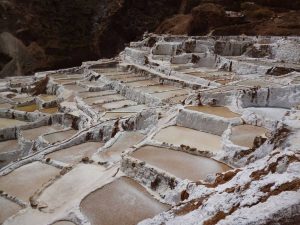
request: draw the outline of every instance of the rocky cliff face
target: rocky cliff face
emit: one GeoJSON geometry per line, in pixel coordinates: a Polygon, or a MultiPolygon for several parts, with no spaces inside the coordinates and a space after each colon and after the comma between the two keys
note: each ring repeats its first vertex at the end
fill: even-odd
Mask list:
{"type": "Polygon", "coordinates": [[[217,35],[239,35],[243,34],[248,35],[276,35],[283,36],[300,34],[300,19],[299,15],[300,3],[299,1],[281,1],[255,0],[250,2],[242,0],[235,1],[231,0],[193,0],[189,1],[186,1],[187,3],[181,13],[165,20],[156,30],[157,33],[183,34],[196,35],[204,35],[210,33],[217,35]]]}
{"type": "Polygon", "coordinates": [[[254,35],[258,34],[269,35],[295,35],[300,34],[300,24],[299,1],[278,1],[256,0],[252,3],[246,3],[242,0],[237,1],[229,0],[141,0],[137,1],[129,0],[66,0],[62,1],[56,0],[1,0],[0,5],[0,77],[31,74],[36,71],[69,67],[80,65],[82,61],[92,60],[103,57],[112,57],[124,48],[125,44],[139,38],[145,31],[163,33],[200,35],[211,33],[218,35],[232,35],[245,34],[254,35]]]}
{"type": "Polygon", "coordinates": [[[176,13],[180,4],[180,0],[146,1],[118,0],[111,1],[105,0],[67,0],[63,1],[55,0],[45,0],[41,1],[35,0],[9,0],[0,2],[0,76],[7,76],[29,74],[37,70],[50,69],[80,65],[82,61],[95,59],[102,57],[111,57],[118,53],[124,46],[124,44],[139,37],[147,30],[152,31],[159,23],[163,19],[176,13]]]}

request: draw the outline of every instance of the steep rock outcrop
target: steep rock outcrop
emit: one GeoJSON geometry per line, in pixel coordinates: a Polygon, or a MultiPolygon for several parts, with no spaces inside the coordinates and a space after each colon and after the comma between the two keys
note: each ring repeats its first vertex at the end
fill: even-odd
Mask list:
{"type": "Polygon", "coordinates": [[[243,34],[248,35],[276,35],[283,36],[300,34],[300,19],[299,15],[300,3],[297,1],[288,1],[284,2],[280,1],[276,1],[258,0],[249,2],[242,0],[238,1],[228,0],[212,0],[208,1],[204,0],[191,0],[185,5],[185,9],[180,11],[186,14],[179,16],[177,15],[167,19],[160,25],[156,31],[158,33],[202,35],[211,33],[215,35],[239,35],[243,34]],[[186,18],[190,18],[187,22],[186,18]]]}
{"type": "Polygon", "coordinates": [[[35,0],[8,0],[0,2],[0,57],[1,61],[0,66],[0,76],[6,76],[30,74],[38,70],[53,69],[78,65],[83,61],[96,59],[102,57],[111,57],[115,55],[123,48],[125,43],[137,39],[146,31],[152,31],[161,21],[177,12],[180,6],[181,0],[143,1],[121,0],[107,1],[109,0],[67,0],[63,1],[53,0],[45,0],[41,1],[35,0]]]}

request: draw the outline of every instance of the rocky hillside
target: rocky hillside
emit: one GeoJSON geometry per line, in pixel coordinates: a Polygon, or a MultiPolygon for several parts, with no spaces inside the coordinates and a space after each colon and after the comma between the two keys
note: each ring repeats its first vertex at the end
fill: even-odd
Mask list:
{"type": "Polygon", "coordinates": [[[242,34],[251,35],[279,35],[283,36],[300,34],[300,12],[299,14],[300,5],[300,1],[279,1],[257,0],[249,2],[241,0],[237,1],[229,0],[213,0],[215,1],[195,0],[190,1],[186,0],[179,14],[165,20],[157,29],[157,33],[185,34],[194,35],[204,35],[210,33],[217,35],[238,35],[242,34]]]}
{"type": "Polygon", "coordinates": [[[139,37],[147,30],[152,31],[163,19],[176,13],[180,5],[180,0],[147,0],[138,2],[131,0],[66,0],[62,1],[56,0],[5,0],[0,2],[0,76],[7,76],[29,74],[37,70],[52,69],[80,65],[82,61],[96,59],[102,57],[111,57],[117,54],[120,50],[124,48],[124,44],[139,37]]]}
{"type": "Polygon", "coordinates": [[[255,35],[259,34],[266,35],[300,35],[300,15],[299,11],[300,5],[299,1],[288,0],[284,1],[256,0],[250,3],[242,0],[237,1],[229,0],[145,0],[141,1],[125,0],[66,0],[62,1],[56,0],[1,0],[0,5],[0,77],[31,74],[36,71],[69,67],[80,65],[82,61],[92,60],[104,57],[113,57],[129,42],[140,38],[145,31],[161,33],[200,35],[211,33],[218,35],[233,35],[242,34],[255,35]]]}

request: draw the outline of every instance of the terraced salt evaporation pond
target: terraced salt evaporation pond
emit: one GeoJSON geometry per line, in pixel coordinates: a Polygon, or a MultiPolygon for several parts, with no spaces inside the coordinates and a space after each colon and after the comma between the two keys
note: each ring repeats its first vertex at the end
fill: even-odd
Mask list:
{"type": "Polygon", "coordinates": [[[146,162],[154,166],[162,169],[182,179],[188,179],[194,181],[200,180],[204,180],[208,175],[212,174],[221,173],[231,169],[230,167],[225,164],[221,163],[209,158],[198,156],[192,155],[184,152],[163,148],[152,146],[143,146],[132,154],[131,156],[138,159],[146,162]]]}
{"type": "Polygon", "coordinates": [[[65,89],[69,90],[70,91],[78,92],[82,92],[86,91],[86,88],[84,88],[78,85],[74,84],[68,84],[64,85],[65,89]]]}
{"type": "Polygon", "coordinates": [[[63,129],[63,127],[59,125],[53,125],[49,126],[43,126],[36,128],[25,130],[21,130],[21,133],[24,138],[28,140],[34,140],[38,138],[40,136],[44,134],[58,131],[63,129]]]}
{"type": "Polygon", "coordinates": [[[162,100],[168,99],[179,96],[186,95],[188,94],[188,91],[183,89],[178,89],[180,90],[166,91],[167,92],[152,93],[151,95],[158,98],[162,100]]]}
{"type": "Polygon", "coordinates": [[[107,120],[116,119],[120,118],[129,117],[134,115],[137,113],[131,112],[108,112],[100,119],[107,120]]]}
{"type": "Polygon", "coordinates": [[[6,199],[7,198],[0,197],[0,210],[1,208],[0,217],[0,224],[2,224],[6,219],[15,214],[20,210],[22,209],[19,205],[11,201],[6,199]]]}
{"type": "Polygon", "coordinates": [[[232,127],[232,132],[230,136],[230,140],[235,144],[241,146],[252,148],[255,137],[260,136],[265,136],[266,132],[268,132],[269,131],[265,128],[251,125],[242,125],[238,126],[232,127]]]}
{"type": "Polygon", "coordinates": [[[13,101],[19,104],[23,104],[27,102],[31,102],[34,101],[34,97],[29,96],[27,97],[16,97],[12,99],[13,101]]]}
{"type": "Polygon", "coordinates": [[[117,94],[113,95],[109,95],[103,96],[92,97],[84,99],[85,103],[89,105],[99,104],[103,103],[108,102],[118,101],[126,99],[125,97],[117,94]]]}
{"type": "Polygon", "coordinates": [[[0,168],[4,167],[12,161],[16,160],[20,157],[21,151],[21,147],[18,142],[17,140],[9,140],[5,141],[1,141],[0,144],[0,168]],[[9,158],[6,157],[9,155],[9,158]]]}
{"type": "Polygon", "coordinates": [[[37,105],[35,104],[31,104],[29,105],[21,106],[17,106],[16,105],[15,110],[29,112],[33,112],[39,109],[37,105]]]}
{"type": "Polygon", "coordinates": [[[203,106],[188,106],[185,108],[194,111],[196,111],[209,114],[215,115],[220,117],[229,118],[233,118],[240,117],[240,115],[231,111],[231,110],[226,107],[216,106],[218,107],[213,107],[205,105],[203,106]]]}
{"type": "Polygon", "coordinates": [[[139,74],[129,73],[122,73],[124,74],[109,75],[104,75],[111,80],[117,80],[126,78],[141,77],[143,77],[139,74]]]}
{"type": "Polygon", "coordinates": [[[28,122],[14,119],[4,118],[0,118],[0,129],[7,128],[11,127],[24,125],[30,123],[28,122]]]}
{"type": "Polygon", "coordinates": [[[93,225],[116,225],[114,224],[131,225],[136,224],[143,219],[150,218],[159,213],[168,210],[169,206],[161,203],[156,200],[139,184],[133,180],[125,177],[122,177],[109,184],[108,184],[92,193],[85,198],[80,205],[82,213],[86,216],[93,225]]]}
{"type": "Polygon", "coordinates": [[[139,81],[128,83],[127,82],[126,86],[133,87],[144,87],[152,85],[156,85],[159,84],[159,83],[152,80],[142,80],[144,81],[139,81]]]}
{"type": "Polygon", "coordinates": [[[167,85],[161,85],[157,84],[159,85],[155,85],[144,87],[140,87],[136,89],[146,93],[150,93],[161,92],[173,90],[177,90],[181,89],[173,86],[167,85]]]}
{"type": "Polygon", "coordinates": [[[37,189],[41,188],[43,184],[50,180],[52,178],[59,174],[59,169],[39,162],[34,162],[23,166],[4,176],[0,177],[0,189],[11,195],[19,198],[24,201],[29,201],[29,197],[33,195],[37,189]]]}
{"type": "Polygon", "coordinates": [[[18,150],[20,146],[19,145],[17,140],[6,140],[8,141],[4,141],[0,142],[0,154],[3,153],[12,151],[17,150],[18,150]]]}
{"type": "Polygon", "coordinates": [[[21,106],[17,106],[13,109],[20,111],[29,112],[33,112],[37,110],[40,112],[49,114],[53,114],[58,112],[58,107],[53,107],[49,108],[39,109],[39,108],[36,104],[32,104],[32,105],[21,106]]]}
{"type": "Polygon", "coordinates": [[[116,94],[116,91],[112,90],[107,90],[107,91],[91,92],[87,92],[89,91],[79,93],[78,96],[80,96],[82,98],[96,97],[101,96],[116,94]]]}
{"type": "Polygon", "coordinates": [[[204,150],[214,152],[220,151],[221,149],[221,137],[217,135],[212,134],[187,128],[178,126],[170,126],[168,127],[163,129],[157,133],[154,137],[155,140],[162,142],[164,142],[178,146],[183,145],[181,144],[191,147],[196,148],[199,150],[204,150]]]}
{"type": "MultiPolygon", "coordinates": [[[[133,101],[129,100],[121,100],[123,101],[118,101],[114,102],[106,103],[102,105],[100,105],[100,110],[104,110],[103,109],[107,110],[111,110],[125,107],[130,106],[137,105],[137,103],[133,101]]],[[[95,105],[95,109],[98,109],[97,105],[96,107],[95,105]]]]}
{"type": "Polygon", "coordinates": [[[55,144],[54,143],[63,141],[70,138],[77,133],[77,131],[72,129],[68,130],[66,130],[52,133],[44,135],[43,138],[51,144],[55,144]]]}
{"type": "Polygon", "coordinates": [[[132,77],[128,77],[118,78],[117,81],[119,81],[123,83],[127,83],[146,80],[149,78],[142,76],[134,76],[132,77]]]}
{"type": "Polygon", "coordinates": [[[80,162],[83,157],[87,157],[91,158],[91,157],[99,148],[103,146],[103,143],[97,142],[89,142],[78,145],[77,145],[54,152],[47,155],[46,154],[46,158],[54,159],[54,160],[72,164],[80,162]]]}
{"type": "Polygon", "coordinates": [[[0,105],[0,109],[8,109],[12,108],[12,105],[8,103],[1,103],[0,105]]]}
{"type": "Polygon", "coordinates": [[[50,101],[55,101],[57,99],[56,95],[52,95],[42,94],[38,96],[39,98],[47,102],[50,101]]]}
{"type": "Polygon", "coordinates": [[[48,108],[40,109],[39,111],[43,113],[52,114],[54,114],[58,112],[58,107],[51,107],[53,108],[48,108]]]}
{"type": "Polygon", "coordinates": [[[168,99],[168,102],[171,104],[178,104],[183,102],[188,96],[189,95],[179,95],[181,96],[172,97],[168,99]]]}
{"type": "Polygon", "coordinates": [[[112,145],[100,153],[100,155],[99,155],[102,160],[109,161],[117,161],[121,159],[121,155],[123,151],[132,146],[139,143],[141,141],[142,141],[145,136],[142,134],[138,132],[126,132],[119,136],[118,138],[112,145]]]}
{"type": "Polygon", "coordinates": [[[143,110],[144,109],[149,108],[145,105],[132,105],[134,106],[130,106],[122,108],[116,109],[109,112],[128,112],[130,113],[135,112],[139,112],[143,110]]]}
{"type": "Polygon", "coordinates": [[[78,80],[83,79],[81,78],[75,78],[73,79],[55,79],[54,82],[61,85],[67,84],[74,83],[78,80]]]}

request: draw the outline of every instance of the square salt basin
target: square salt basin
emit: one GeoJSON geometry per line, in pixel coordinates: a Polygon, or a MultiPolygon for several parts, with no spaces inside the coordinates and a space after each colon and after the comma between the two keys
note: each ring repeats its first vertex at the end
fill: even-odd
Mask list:
{"type": "Polygon", "coordinates": [[[1,103],[0,105],[0,109],[11,109],[12,107],[12,105],[8,103],[1,103]]]}
{"type": "Polygon", "coordinates": [[[4,176],[0,176],[0,190],[1,190],[24,201],[29,201],[29,197],[31,196],[48,181],[58,175],[60,170],[52,166],[47,165],[40,162],[33,162],[19,168],[4,176]]]}
{"type": "Polygon", "coordinates": [[[223,71],[219,71],[217,70],[215,71],[202,71],[188,72],[187,74],[198,77],[208,80],[216,82],[224,85],[226,84],[234,81],[237,80],[234,73],[227,72],[223,71]]]}
{"type": "Polygon", "coordinates": [[[40,136],[45,134],[50,133],[64,129],[63,128],[63,127],[59,125],[53,125],[49,126],[43,126],[36,128],[24,130],[21,130],[21,134],[25,139],[30,140],[35,140],[40,136]]]}
{"type": "Polygon", "coordinates": [[[168,85],[161,85],[157,84],[159,85],[155,85],[144,87],[140,87],[135,90],[137,90],[141,91],[145,93],[149,93],[164,92],[174,90],[179,90],[180,88],[168,85]]]}
{"type": "Polygon", "coordinates": [[[127,99],[123,96],[118,94],[114,94],[112,95],[100,96],[88,98],[84,99],[84,102],[89,105],[100,104],[107,102],[110,102],[123,100],[127,99]]]}
{"type": "Polygon", "coordinates": [[[168,205],[160,203],[149,194],[146,189],[135,181],[126,177],[122,177],[89,194],[81,203],[80,206],[81,211],[93,225],[116,225],[114,224],[131,225],[135,224],[147,218],[150,218],[170,208],[168,205]]]}
{"type": "Polygon", "coordinates": [[[58,107],[51,107],[53,108],[48,108],[40,109],[39,111],[43,113],[50,114],[54,114],[58,112],[58,107]]]}
{"type": "Polygon", "coordinates": [[[217,106],[213,107],[205,105],[201,106],[187,106],[186,109],[194,111],[200,112],[217,116],[225,118],[233,118],[240,117],[240,115],[231,111],[229,108],[225,107],[217,106]]]}
{"type": "Polygon", "coordinates": [[[70,79],[55,79],[54,81],[55,83],[63,85],[66,84],[76,83],[76,81],[78,81],[82,79],[83,78],[72,78],[70,79]]]}
{"type": "Polygon", "coordinates": [[[31,104],[29,105],[19,106],[15,106],[15,108],[13,109],[20,111],[29,112],[33,112],[39,109],[37,105],[35,104],[31,104]]]}
{"type": "Polygon", "coordinates": [[[251,79],[247,80],[243,80],[239,81],[236,83],[234,84],[237,85],[242,86],[253,87],[255,86],[264,88],[272,86],[273,87],[278,87],[283,86],[278,84],[277,84],[267,80],[261,79],[251,79]]]}
{"type": "Polygon", "coordinates": [[[203,180],[209,175],[213,175],[217,173],[221,173],[230,170],[231,168],[225,164],[209,158],[200,156],[196,156],[191,154],[179,151],[163,148],[152,146],[143,146],[131,154],[131,156],[138,159],[150,164],[154,166],[162,169],[174,175],[179,178],[184,179],[188,179],[192,181],[203,180]]]}
{"type": "Polygon", "coordinates": [[[83,78],[83,74],[63,74],[59,73],[57,74],[53,74],[47,75],[50,77],[54,79],[67,79],[74,78],[76,79],[83,78]]]}
{"type": "Polygon", "coordinates": [[[4,221],[10,217],[15,214],[20,210],[23,208],[17,204],[16,203],[9,200],[5,198],[1,197],[0,198],[0,210],[1,208],[0,217],[0,224],[3,224],[4,221]]]}
{"type": "Polygon", "coordinates": [[[132,75],[137,75],[134,73],[126,70],[122,71],[120,70],[118,71],[103,73],[103,75],[111,77],[119,76],[132,75]]]}
{"type": "Polygon", "coordinates": [[[77,145],[68,148],[62,149],[46,155],[46,158],[55,159],[53,160],[60,161],[65,163],[74,164],[80,162],[82,158],[87,157],[91,158],[91,157],[99,148],[103,146],[103,143],[97,142],[89,142],[77,145]]]}
{"type": "Polygon", "coordinates": [[[105,85],[106,84],[98,80],[97,81],[91,80],[92,81],[86,80],[83,81],[81,81],[79,82],[80,86],[89,88],[95,88],[100,87],[105,85]]]}
{"type": "Polygon", "coordinates": [[[139,81],[148,80],[148,77],[142,76],[136,76],[134,77],[125,77],[117,79],[114,81],[119,81],[123,83],[129,83],[139,81]]]}
{"type": "Polygon", "coordinates": [[[43,135],[43,137],[48,143],[53,144],[69,139],[77,133],[77,131],[72,129],[68,130],[67,130],[56,132],[51,133],[43,135]]]}
{"type": "Polygon", "coordinates": [[[133,87],[135,88],[148,86],[153,85],[158,85],[159,83],[152,80],[142,80],[144,81],[139,81],[128,83],[127,82],[126,86],[133,87]]]}
{"type": "Polygon", "coordinates": [[[11,99],[18,104],[20,104],[32,102],[34,101],[34,97],[29,96],[25,97],[18,97],[11,99]]]}
{"type": "Polygon", "coordinates": [[[168,102],[171,104],[180,104],[189,96],[187,95],[183,95],[181,96],[173,97],[168,99],[168,102]]]}
{"type": "Polygon", "coordinates": [[[67,77],[68,79],[67,74],[49,74],[48,77],[55,79],[67,79],[67,77]]]}
{"type": "Polygon", "coordinates": [[[205,151],[213,152],[214,153],[219,151],[222,149],[221,142],[221,138],[220,136],[208,133],[187,128],[178,126],[170,126],[161,130],[154,136],[154,140],[160,141],[161,142],[165,142],[169,144],[172,144],[176,146],[184,145],[188,146],[192,148],[197,148],[198,150],[205,151]]]}
{"type": "Polygon", "coordinates": [[[57,99],[56,95],[52,95],[42,94],[38,96],[40,99],[46,102],[51,102],[57,100],[57,99]]]}
{"type": "Polygon", "coordinates": [[[125,74],[115,75],[108,75],[107,77],[111,80],[118,80],[124,78],[140,77],[142,76],[140,74],[130,73],[123,73],[125,74]]]}
{"type": "Polygon", "coordinates": [[[253,146],[254,141],[257,136],[262,136],[263,138],[268,131],[266,128],[250,125],[238,125],[240,126],[236,126],[232,127],[231,134],[229,138],[232,143],[236,145],[252,148],[253,146]]]}
{"type": "Polygon", "coordinates": [[[89,91],[79,93],[78,96],[85,99],[86,98],[94,97],[103,96],[109,95],[116,94],[116,91],[112,90],[107,90],[107,91],[91,92],[87,92],[89,91]]]}
{"type": "Polygon", "coordinates": [[[121,156],[122,152],[128,148],[132,147],[133,145],[137,144],[143,140],[145,136],[142,134],[138,132],[126,132],[122,134],[118,138],[113,144],[113,145],[109,147],[100,153],[99,155],[102,161],[117,161],[121,159],[121,156]]]}
{"type": "Polygon", "coordinates": [[[215,87],[217,88],[206,89],[200,90],[201,92],[210,93],[222,93],[233,92],[238,90],[242,90],[245,88],[241,87],[232,85],[225,85],[227,86],[215,87]]]}
{"type": "Polygon", "coordinates": [[[109,112],[133,112],[137,113],[142,111],[143,110],[149,108],[145,105],[133,105],[135,106],[130,106],[122,108],[116,109],[115,109],[109,112]]]}
{"type": "Polygon", "coordinates": [[[28,124],[30,122],[13,119],[5,118],[0,118],[0,129],[2,129],[12,127],[24,125],[28,124]]]}
{"type": "Polygon", "coordinates": [[[73,169],[59,179],[53,183],[43,191],[37,200],[40,202],[44,202],[47,203],[47,208],[43,209],[43,212],[51,213],[59,208],[72,204],[73,205],[75,199],[75,204],[78,202],[76,201],[84,198],[86,194],[90,193],[92,187],[94,187],[99,183],[105,183],[106,179],[110,179],[112,175],[113,175],[111,171],[104,171],[103,167],[97,165],[87,164],[80,164],[82,163],[76,165],[73,169]]]}
{"type": "Polygon", "coordinates": [[[177,90],[169,91],[165,92],[157,93],[150,94],[153,96],[158,98],[162,100],[172,98],[177,96],[186,95],[188,94],[188,91],[183,89],[179,89],[177,90]]]}
{"type": "Polygon", "coordinates": [[[150,79],[149,78],[145,76],[139,75],[134,75],[128,76],[125,75],[121,76],[109,76],[107,77],[111,80],[125,82],[123,83],[132,82],[146,80],[150,79]]]}
{"type": "Polygon", "coordinates": [[[1,168],[7,165],[11,162],[16,160],[20,157],[21,151],[21,146],[19,145],[17,140],[10,140],[6,141],[0,142],[0,168],[1,168]],[[8,156],[9,154],[9,158],[3,156],[8,156]],[[1,156],[2,155],[2,158],[1,156]]]}
{"type": "Polygon", "coordinates": [[[1,153],[12,152],[20,149],[20,146],[17,140],[6,140],[8,141],[4,141],[0,142],[0,155],[1,153]]]}
{"type": "Polygon", "coordinates": [[[104,111],[108,110],[108,111],[116,109],[125,107],[130,106],[137,105],[137,103],[133,101],[129,100],[121,100],[123,101],[119,101],[107,103],[93,106],[93,109],[100,111],[104,111]]]}
{"type": "Polygon", "coordinates": [[[60,79],[58,80],[54,80],[55,83],[61,85],[71,84],[75,84],[77,82],[72,79],[60,79]]]}
{"type": "Polygon", "coordinates": [[[120,71],[119,68],[113,67],[108,67],[106,68],[97,68],[91,69],[95,72],[101,74],[122,74],[126,72],[124,71],[120,71]]]}
{"type": "Polygon", "coordinates": [[[104,116],[101,117],[101,120],[111,120],[121,118],[125,118],[136,115],[136,113],[134,112],[106,112],[104,116]]]}
{"type": "Polygon", "coordinates": [[[70,91],[78,92],[82,92],[86,91],[86,88],[84,88],[78,85],[74,84],[67,84],[63,86],[65,87],[64,88],[70,91]]]}

